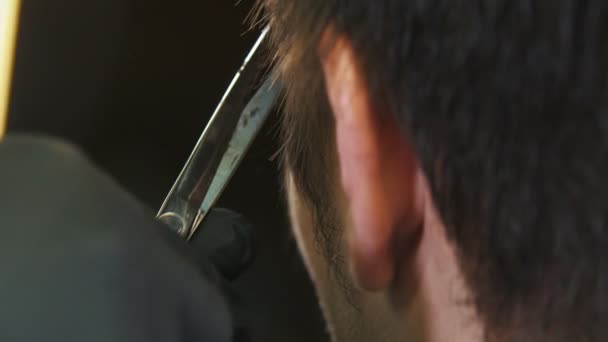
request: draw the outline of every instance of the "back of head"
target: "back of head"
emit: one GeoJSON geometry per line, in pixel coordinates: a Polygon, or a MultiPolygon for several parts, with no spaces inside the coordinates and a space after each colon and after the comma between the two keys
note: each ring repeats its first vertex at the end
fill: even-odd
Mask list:
{"type": "Polygon", "coordinates": [[[317,0],[299,1],[275,0],[267,2],[275,29],[275,41],[282,57],[280,67],[287,78],[298,78],[299,85],[288,84],[289,91],[298,95],[298,107],[289,109],[287,130],[296,130],[306,139],[286,139],[286,146],[297,177],[310,197],[322,199],[319,188],[305,182],[323,161],[309,151],[326,148],[332,127],[331,117],[320,115],[299,120],[297,111],[308,111],[318,98],[315,91],[302,92],[297,90],[321,88],[318,74],[296,75],[291,66],[309,62],[314,70],[319,36],[328,25],[352,42],[374,95],[397,114],[404,133],[411,138],[451,241],[458,251],[460,263],[473,294],[472,302],[484,320],[488,341],[602,341],[608,338],[608,181],[604,178],[608,173],[608,2],[601,0],[381,0],[317,0]]]}

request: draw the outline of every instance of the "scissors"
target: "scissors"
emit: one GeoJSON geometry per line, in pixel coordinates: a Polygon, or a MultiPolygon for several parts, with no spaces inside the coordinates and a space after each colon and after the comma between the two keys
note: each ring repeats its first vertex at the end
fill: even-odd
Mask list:
{"type": "Polygon", "coordinates": [[[260,75],[264,76],[264,54],[259,51],[269,32],[268,26],[262,32],[226,91],[194,149],[157,214],[157,218],[182,238],[189,240],[221,194],[242,160],[250,145],[269,116],[280,93],[282,85],[267,74],[260,82],[260,75]],[[258,90],[250,96],[254,89],[258,90]]]}

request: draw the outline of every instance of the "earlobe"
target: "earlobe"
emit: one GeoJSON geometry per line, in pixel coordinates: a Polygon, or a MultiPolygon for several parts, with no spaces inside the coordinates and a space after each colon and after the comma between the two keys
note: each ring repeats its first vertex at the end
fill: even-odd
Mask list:
{"type": "Polygon", "coordinates": [[[357,63],[352,47],[346,39],[338,37],[331,48],[325,50],[321,58],[329,100],[335,117],[336,125],[336,133],[341,180],[350,208],[352,225],[347,232],[350,253],[351,267],[355,278],[362,287],[373,292],[386,289],[391,285],[396,272],[395,267],[404,263],[396,259],[393,247],[395,236],[413,235],[420,224],[414,223],[422,219],[422,211],[418,208],[416,178],[418,170],[414,155],[402,134],[392,113],[380,113],[369,96],[367,85],[357,63]],[[387,116],[393,120],[386,120],[387,116]]]}

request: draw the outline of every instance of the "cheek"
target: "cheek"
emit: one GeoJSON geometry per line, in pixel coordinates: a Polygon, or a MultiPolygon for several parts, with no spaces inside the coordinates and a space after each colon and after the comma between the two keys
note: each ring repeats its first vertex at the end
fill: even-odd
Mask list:
{"type": "Polygon", "coordinates": [[[321,272],[326,267],[324,261],[315,246],[314,237],[314,225],[312,221],[312,216],[309,210],[302,200],[293,183],[291,176],[286,176],[286,186],[290,219],[293,233],[304,262],[313,281],[317,287],[327,280],[320,277],[326,272],[321,272]]]}
{"type": "Polygon", "coordinates": [[[330,324],[334,321],[336,316],[333,312],[345,306],[340,302],[343,297],[342,288],[331,275],[336,273],[336,270],[328,263],[327,259],[320,251],[322,247],[318,245],[315,239],[314,232],[316,228],[311,211],[302,199],[299,193],[296,189],[291,178],[287,177],[287,190],[292,229],[300,251],[310,276],[315,286],[321,307],[330,324]]]}
{"type": "Polygon", "coordinates": [[[357,342],[361,340],[351,338],[350,334],[356,334],[357,329],[352,327],[361,325],[352,323],[357,321],[356,313],[344,299],[342,289],[331,277],[332,270],[325,258],[320,252],[314,237],[314,231],[315,227],[310,210],[303,201],[295,187],[291,178],[286,177],[286,186],[293,232],[307,269],[315,287],[320,307],[325,317],[328,329],[333,341],[342,342],[342,341],[357,342]]]}

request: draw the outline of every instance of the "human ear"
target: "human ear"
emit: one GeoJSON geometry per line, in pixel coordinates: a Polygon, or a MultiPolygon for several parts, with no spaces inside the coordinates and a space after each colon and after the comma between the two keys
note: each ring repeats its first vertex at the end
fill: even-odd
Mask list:
{"type": "Polygon", "coordinates": [[[402,248],[414,248],[413,244],[394,246],[420,233],[424,215],[420,175],[414,152],[401,130],[394,113],[388,112],[382,104],[372,100],[367,83],[352,46],[345,37],[337,37],[319,48],[328,97],[335,117],[336,135],[342,185],[348,201],[353,226],[347,232],[352,272],[359,285],[365,289],[372,291],[384,290],[391,285],[403,260],[398,260],[405,255],[413,255],[402,248]]]}

